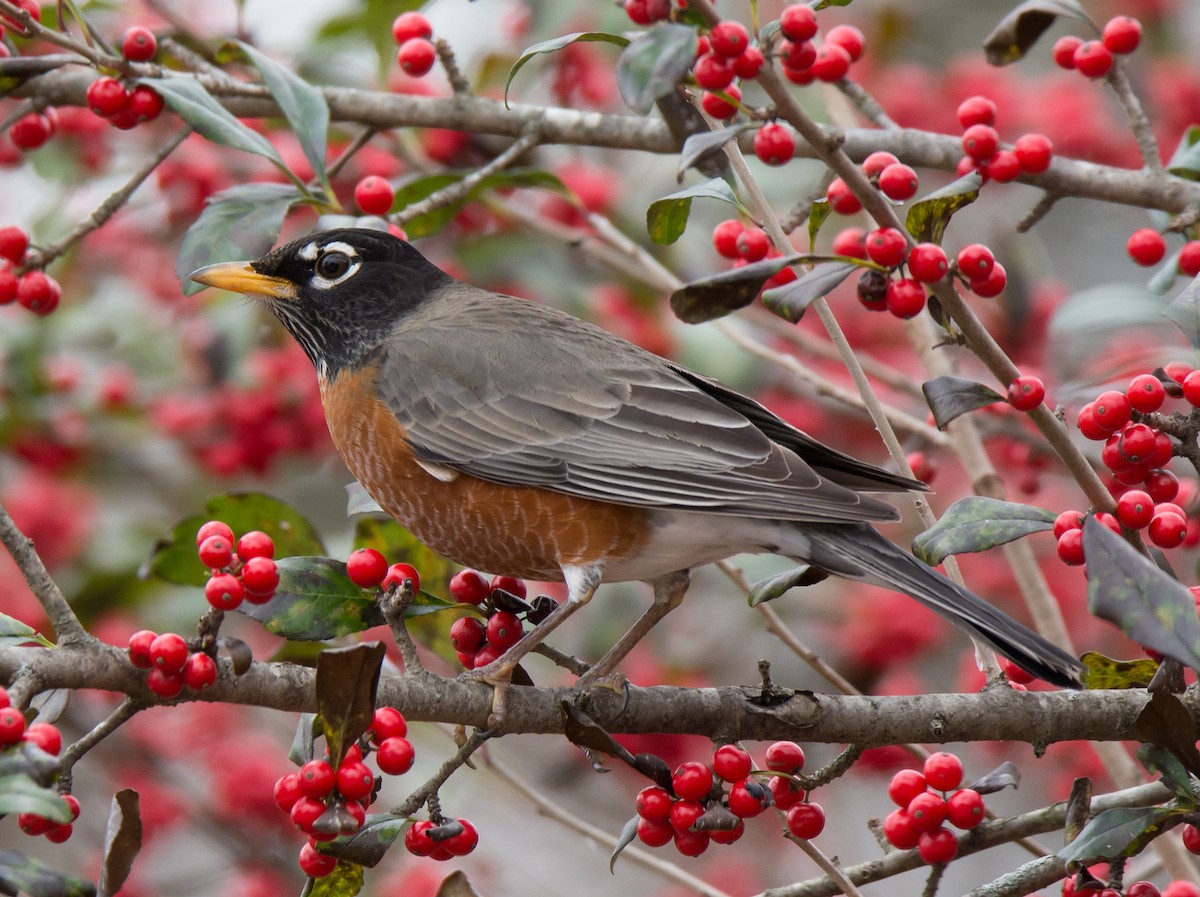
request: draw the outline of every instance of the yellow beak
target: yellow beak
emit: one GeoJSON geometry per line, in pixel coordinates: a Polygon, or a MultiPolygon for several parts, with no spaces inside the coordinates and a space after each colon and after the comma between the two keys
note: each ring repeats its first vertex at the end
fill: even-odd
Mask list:
{"type": "Polygon", "coordinates": [[[276,299],[296,299],[296,286],[291,282],[284,279],[264,275],[256,271],[246,262],[229,262],[206,266],[191,273],[189,279],[205,285],[243,294],[264,296],[276,299]]]}

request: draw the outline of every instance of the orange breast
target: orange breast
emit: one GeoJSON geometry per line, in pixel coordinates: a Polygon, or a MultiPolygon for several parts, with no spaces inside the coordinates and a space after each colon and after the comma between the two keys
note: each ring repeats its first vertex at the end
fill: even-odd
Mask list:
{"type": "Polygon", "coordinates": [[[374,371],[368,367],[356,372],[343,372],[330,383],[321,380],[321,395],[331,435],[348,468],[383,509],[432,549],[463,565],[497,573],[544,580],[562,580],[561,566],[616,562],[635,554],[648,541],[648,513],[640,509],[575,497],[544,489],[505,486],[461,474],[447,483],[418,465],[403,427],[375,392],[374,371]]]}

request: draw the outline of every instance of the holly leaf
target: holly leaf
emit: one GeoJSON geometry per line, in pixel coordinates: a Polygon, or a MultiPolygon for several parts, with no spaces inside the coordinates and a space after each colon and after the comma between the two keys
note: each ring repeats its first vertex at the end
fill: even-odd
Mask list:
{"type": "Polygon", "coordinates": [[[140,816],[138,792],[129,789],[123,789],[115,794],[112,801],[106,827],[100,876],[98,886],[101,895],[114,895],[119,891],[127,879],[133,863],[142,846],[142,826],[140,816]]]}
{"type": "Polygon", "coordinates": [[[1194,669],[1200,669],[1200,621],[1197,617],[1194,599],[1186,587],[1163,571],[1122,538],[1089,516],[1083,525],[1083,548],[1088,567],[1088,606],[1092,613],[1115,624],[1134,641],[1194,669]]]}
{"type": "Polygon", "coordinates": [[[363,589],[348,579],[345,562],[318,556],[297,556],[284,558],[276,563],[280,581],[271,600],[261,604],[242,603],[236,611],[257,621],[274,634],[290,640],[319,641],[346,636],[385,623],[374,592],[363,589]]]}
{"type": "Polygon", "coordinates": [[[1096,652],[1086,652],[1080,659],[1085,668],[1084,685],[1088,690],[1100,689],[1143,688],[1148,686],[1158,669],[1158,663],[1148,658],[1143,658],[1127,661],[1116,660],[1096,652]]]}
{"type": "Polygon", "coordinates": [[[44,647],[54,647],[54,643],[47,639],[31,626],[6,614],[0,613],[0,647],[17,647],[32,644],[38,644],[44,647]]]}
{"type": "Polygon", "coordinates": [[[304,713],[299,717],[293,739],[288,756],[289,760],[297,766],[301,766],[315,758],[315,738],[318,726],[316,714],[304,713]]]}
{"type": "MultiPolygon", "coordinates": [[[[1195,729],[1190,714],[1178,697],[1162,692],[1155,692],[1140,713],[1135,724],[1135,730],[1140,739],[1160,748],[1181,767],[1194,776],[1200,776],[1200,752],[1196,748],[1195,729]]],[[[1191,796],[1191,786],[1188,782],[1185,789],[1193,805],[1196,799],[1191,796]]],[[[1184,775],[1185,784],[1188,776],[1184,775]]]]}
{"type": "Polygon", "coordinates": [[[689,283],[675,291],[670,298],[671,307],[678,318],[686,323],[700,323],[726,315],[753,302],[768,279],[783,268],[809,257],[801,254],[790,254],[729,269],[707,278],[689,283]]]}
{"type": "Polygon", "coordinates": [[[150,88],[160,95],[168,106],[198,133],[213,142],[267,158],[282,170],[288,171],[278,151],[267,138],[245,125],[222,106],[204,87],[199,81],[191,77],[171,77],[160,79],[141,78],[136,82],[150,88]]]}
{"type": "Polygon", "coordinates": [[[54,789],[41,786],[29,776],[23,773],[14,773],[0,777],[0,816],[30,813],[50,819],[57,823],[67,823],[72,821],[72,813],[70,807],[54,789]]]}
{"type": "Polygon", "coordinates": [[[682,235],[686,228],[693,198],[710,198],[729,203],[744,210],[728,183],[721,179],[716,178],[653,201],[647,209],[647,229],[653,242],[662,245],[672,244],[682,235]]]}
{"type": "Polygon", "coordinates": [[[811,269],[802,273],[795,279],[781,286],[765,291],[762,296],[763,306],[790,323],[797,323],[811,303],[827,295],[838,286],[861,265],[852,262],[840,261],[824,261],[813,265],[811,269]]]}
{"type": "Polygon", "coordinates": [[[610,874],[614,873],[616,862],[621,852],[631,843],[635,840],[637,833],[640,816],[636,815],[625,823],[610,855],[609,862],[610,874]]]}
{"type": "Polygon", "coordinates": [[[369,815],[360,829],[352,835],[336,839],[325,846],[323,850],[343,861],[370,868],[378,864],[395,841],[403,835],[405,829],[412,821],[407,817],[384,813],[369,815]]]}
{"type": "Polygon", "coordinates": [[[195,537],[199,527],[209,520],[220,520],[229,525],[237,536],[256,530],[265,532],[274,542],[276,556],[324,554],[324,547],[313,525],[290,505],[263,493],[230,493],[208,500],[203,513],[189,517],[176,525],[170,538],[157,545],[149,560],[148,573],[173,584],[204,586],[210,573],[197,556],[195,537]]]}
{"type": "MultiPolygon", "coordinates": [[[[1197,801],[1193,788],[1194,779],[1183,761],[1170,750],[1155,744],[1141,744],[1136,752],[1137,758],[1149,772],[1159,774],[1163,784],[1172,790],[1177,800],[1183,804],[1195,806],[1197,801]]],[[[1189,745],[1192,753],[1196,752],[1194,741],[1189,745]]]]}
{"type": "Polygon", "coordinates": [[[946,228],[952,216],[959,210],[977,200],[983,179],[977,172],[971,172],[915,202],[909,209],[906,218],[906,228],[917,242],[941,243],[946,228]]]}
{"type": "Polygon", "coordinates": [[[633,767],[635,761],[634,756],[588,715],[567,701],[560,701],[560,710],[564,726],[564,734],[571,743],[588,750],[607,754],[622,760],[633,767]]]}
{"type": "Polygon", "coordinates": [[[810,240],[810,252],[815,247],[816,239],[821,227],[832,213],[832,209],[827,199],[820,199],[813,202],[810,208],[808,220],[808,232],[810,240]]]}
{"type": "Polygon", "coordinates": [[[1191,180],[1200,180],[1200,125],[1193,124],[1187,128],[1182,137],[1166,167],[1171,174],[1191,180]]]}
{"type": "Polygon", "coordinates": [[[8,894],[23,894],[29,897],[96,897],[96,888],[91,882],[57,870],[19,851],[10,849],[0,849],[0,892],[8,894]]]}
{"type": "Polygon", "coordinates": [[[340,861],[330,874],[318,879],[310,879],[313,883],[309,893],[309,897],[354,897],[361,892],[364,884],[364,872],[363,867],[353,863],[340,861]]]}
{"type": "Polygon", "coordinates": [[[317,711],[322,723],[331,765],[336,769],[351,744],[370,727],[376,704],[376,695],[382,663],[386,653],[384,645],[378,641],[348,647],[327,649],[318,656],[315,684],[317,711]]]}
{"type": "Polygon", "coordinates": [[[505,85],[504,98],[505,107],[508,108],[508,92],[517,73],[531,60],[538,55],[556,52],[576,42],[602,42],[624,47],[629,46],[630,40],[622,35],[603,32],[575,32],[531,45],[525,49],[510,69],[505,85]]]}
{"type": "Polygon", "coordinates": [[[1072,17],[1088,23],[1099,33],[1094,24],[1076,0],[1026,0],[1006,15],[986,38],[983,45],[987,61],[994,66],[1008,65],[1021,59],[1058,17],[1072,17]]]}
{"type": "Polygon", "coordinates": [[[758,581],[751,585],[747,595],[748,606],[753,607],[780,597],[793,588],[809,586],[822,581],[830,576],[826,572],[807,565],[803,565],[758,581]]]}
{"type": "Polygon", "coordinates": [[[950,376],[942,376],[922,383],[922,391],[938,428],[944,430],[951,421],[961,415],[1006,400],[998,392],[983,384],[965,378],[950,376]]]}
{"type": "Polygon", "coordinates": [[[1116,808],[1103,811],[1092,819],[1072,842],[1059,851],[1058,855],[1064,862],[1086,864],[1096,861],[1108,861],[1135,855],[1163,831],[1183,822],[1192,809],[1175,807],[1150,807],[1146,808],[1116,808]]]}
{"type": "Polygon", "coordinates": [[[686,139],[681,150],[676,172],[677,181],[681,182],[687,170],[702,160],[719,151],[729,142],[735,139],[742,133],[759,126],[754,122],[745,122],[715,130],[704,130],[690,135],[686,139]]]}
{"type": "Polygon", "coordinates": [[[1200,276],[1193,279],[1177,297],[1161,313],[1181,330],[1193,348],[1200,348],[1200,276]]]}
{"type": "Polygon", "coordinates": [[[258,71],[265,85],[278,105],[300,145],[315,174],[322,183],[328,185],[325,166],[326,142],[329,123],[329,110],[323,92],[251,45],[241,41],[232,42],[258,71]]]}
{"type": "Polygon", "coordinates": [[[972,496],[953,502],[935,525],[917,536],[912,543],[912,553],[931,566],[937,566],[949,555],[983,551],[1015,540],[1029,534],[1051,529],[1056,516],[1054,512],[1024,504],[1014,503],[978,496],[972,496]]]}
{"type": "Polygon", "coordinates": [[[659,98],[674,90],[680,81],[691,68],[694,61],[697,32],[694,27],[675,24],[659,24],[640,34],[623,51],[617,63],[617,84],[620,95],[629,107],[640,114],[647,114],[659,98]]]}
{"type": "Polygon", "coordinates": [[[184,236],[176,264],[176,273],[185,295],[190,295],[206,287],[189,279],[191,273],[208,264],[243,260],[257,257],[267,251],[276,242],[289,208],[305,199],[300,190],[291,184],[252,183],[235,186],[210,197],[200,215],[190,226],[184,236]]]}
{"type": "Polygon", "coordinates": [[[1010,761],[1004,761],[1000,766],[980,778],[967,787],[982,795],[995,793],[1008,787],[1015,789],[1019,787],[1021,776],[1018,768],[1010,761]]]}

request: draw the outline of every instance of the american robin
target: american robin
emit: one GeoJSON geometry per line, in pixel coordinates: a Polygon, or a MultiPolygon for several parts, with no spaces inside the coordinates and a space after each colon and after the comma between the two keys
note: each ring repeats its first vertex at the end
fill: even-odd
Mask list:
{"type": "Polygon", "coordinates": [[[474,287],[445,274],[405,241],[375,230],[338,229],[308,235],[250,262],[211,265],[191,274],[192,280],[261,299],[302,346],[316,369],[330,434],[346,465],[381,506],[431,548],[466,566],[534,579],[566,581],[569,598],[479,678],[501,682],[523,655],[591,597],[601,582],[646,580],[655,588],[654,604],[591,673],[605,674],[683,597],[692,568],[742,553],[776,553],[810,565],[817,571],[899,590],[984,642],[1036,677],[1064,686],[1078,687],[1078,660],[913,557],[877,532],[871,524],[898,518],[893,506],[864,492],[894,492],[927,487],[827,447],[746,396],[559,310],[474,287]]]}

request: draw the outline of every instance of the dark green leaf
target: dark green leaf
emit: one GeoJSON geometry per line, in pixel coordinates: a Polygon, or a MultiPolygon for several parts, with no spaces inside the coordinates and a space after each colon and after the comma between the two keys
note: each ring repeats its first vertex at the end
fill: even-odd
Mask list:
{"type": "Polygon", "coordinates": [[[10,849],[0,849],[0,891],[12,894],[20,893],[29,897],[95,897],[96,889],[91,882],[59,871],[19,851],[10,849]]]}
{"type": "Polygon", "coordinates": [[[324,651],[318,656],[315,686],[318,714],[322,722],[331,765],[337,768],[350,745],[369,728],[376,705],[376,694],[382,663],[387,650],[381,642],[371,642],[343,648],[332,648],[324,651]]]}
{"type": "Polygon", "coordinates": [[[610,734],[584,712],[567,701],[560,701],[560,710],[563,720],[565,737],[574,744],[588,750],[601,752],[618,758],[633,766],[634,756],[613,738],[610,734]]]}
{"type": "Polygon", "coordinates": [[[344,562],[324,557],[301,556],[284,558],[277,563],[280,580],[272,600],[258,606],[245,601],[237,611],[259,622],[272,633],[288,639],[306,641],[317,641],[345,636],[383,623],[384,619],[377,605],[375,593],[363,590],[348,578],[344,562]]]}
{"type": "Polygon", "coordinates": [[[556,52],[575,42],[603,42],[622,47],[629,46],[629,39],[621,35],[602,32],[576,32],[534,44],[524,50],[509,72],[505,85],[504,100],[506,108],[508,107],[508,92],[518,71],[536,55],[556,52]]]}
{"type": "Polygon", "coordinates": [[[1083,548],[1088,567],[1088,604],[1092,613],[1115,624],[1134,641],[1195,669],[1200,669],[1200,626],[1193,597],[1185,586],[1165,573],[1123,539],[1089,516],[1083,526],[1083,548]]]}
{"type": "Polygon", "coordinates": [[[744,122],[717,130],[704,130],[688,136],[683,145],[676,171],[677,180],[682,181],[685,172],[699,161],[721,150],[727,143],[746,131],[759,126],[755,122],[744,122]]]}
{"type": "Polygon", "coordinates": [[[621,852],[631,843],[635,840],[637,833],[640,816],[636,815],[624,824],[620,835],[616,842],[610,855],[609,864],[610,874],[614,873],[616,862],[621,852]]]}
{"type": "Polygon", "coordinates": [[[172,584],[201,586],[207,581],[209,573],[197,556],[195,537],[199,527],[209,520],[221,520],[232,528],[237,537],[253,530],[263,531],[273,538],[276,557],[319,554],[324,552],[324,547],[312,524],[290,505],[263,493],[232,493],[215,497],[207,502],[203,513],[188,518],[176,525],[169,540],[157,546],[149,561],[149,573],[172,584]]]}
{"type": "Polygon", "coordinates": [[[1187,128],[1166,167],[1170,173],[1191,180],[1200,180],[1200,125],[1193,124],[1187,128]]]}
{"type": "Polygon", "coordinates": [[[1050,28],[1059,16],[1076,18],[1091,23],[1082,7],[1074,0],[1026,0],[1006,15],[983,42],[987,60],[991,65],[1000,66],[1012,63],[1022,58],[1046,30],[1050,28]]]}
{"type": "Polygon", "coordinates": [[[364,868],[356,864],[341,861],[329,875],[313,880],[313,885],[310,893],[311,897],[354,897],[361,892],[364,882],[364,868]]]}
{"type": "Polygon", "coordinates": [[[830,7],[845,7],[850,5],[853,0],[821,0],[812,8],[819,10],[830,7]]]}
{"type": "Polygon", "coordinates": [[[1193,348],[1200,348],[1200,277],[1192,280],[1178,296],[1163,310],[1163,315],[1181,330],[1193,348]]]}
{"type": "Polygon", "coordinates": [[[31,813],[48,818],[57,823],[65,823],[73,821],[70,807],[53,788],[43,787],[27,775],[20,773],[16,773],[0,777],[0,816],[10,814],[31,813]]]}
{"type": "Polygon", "coordinates": [[[728,183],[718,178],[682,190],[657,200],[650,204],[647,211],[647,229],[653,241],[658,244],[670,244],[675,242],[685,230],[689,216],[692,200],[699,197],[717,199],[742,208],[728,183]]]}
{"type": "Polygon", "coordinates": [[[763,305],[772,312],[792,323],[798,322],[811,303],[825,296],[838,286],[853,272],[861,266],[852,262],[836,261],[826,261],[815,264],[810,270],[800,273],[797,278],[787,283],[764,292],[762,297],[763,305]]]}
{"type": "MultiPolygon", "coordinates": [[[[1200,752],[1196,748],[1195,726],[1187,709],[1177,696],[1156,691],[1140,713],[1135,724],[1135,730],[1139,738],[1166,751],[1184,768],[1194,776],[1200,776],[1200,752]]],[[[1188,785],[1188,794],[1192,793],[1188,785]]]]}
{"type": "Polygon", "coordinates": [[[791,254],[730,269],[713,276],[687,284],[675,291],[670,298],[671,306],[676,316],[686,323],[700,323],[720,317],[750,304],[756,297],[767,280],[783,268],[808,257],[800,254],[791,254]]]}
{"type": "Polygon", "coordinates": [[[951,376],[942,376],[922,383],[922,390],[938,429],[944,429],[953,420],[963,414],[1005,400],[998,392],[978,382],[963,378],[951,376]]]}
{"type": "Polygon", "coordinates": [[[912,552],[930,566],[939,565],[948,555],[981,551],[1010,542],[1029,534],[1051,529],[1056,516],[1054,512],[1028,505],[1008,502],[977,496],[972,496],[957,501],[950,506],[934,526],[920,534],[913,541],[912,552]]]}
{"type": "Polygon", "coordinates": [[[1142,658],[1130,661],[1120,661],[1095,652],[1087,652],[1080,658],[1085,668],[1084,683],[1086,689],[1143,688],[1150,683],[1158,669],[1158,663],[1148,658],[1142,658]]]}
{"type": "Polygon", "coordinates": [[[176,273],[185,295],[190,295],[205,287],[188,279],[190,274],[204,265],[255,258],[267,251],[276,241],[288,210],[303,198],[301,191],[289,184],[252,183],[235,186],[212,196],[199,216],[190,226],[184,236],[176,264],[176,273]]]}
{"type": "MultiPolygon", "coordinates": [[[[656,100],[655,106],[677,145],[682,146],[693,135],[710,133],[712,129],[701,112],[687,100],[680,87],[663,95],[656,100]]],[[[711,153],[696,159],[693,164],[696,170],[706,178],[719,178],[731,179],[729,158],[723,153],[711,153]]],[[[682,174],[676,179],[682,181],[682,174]]]]}
{"type": "Polygon", "coordinates": [[[814,249],[817,236],[821,227],[833,211],[827,199],[820,199],[813,202],[810,208],[808,219],[808,230],[810,241],[810,252],[814,249]]]}
{"type": "Polygon", "coordinates": [[[1019,787],[1021,776],[1018,768],[1010,761],[1004,761],[1001,765],[966,787],[976,791],[981,795],[995,793],[1008,787],[1015,789],[1019,787]]]}
{"type": "Polygon", "coordinates": [[[1135,855],[1163,831],[1182,822],[1190,810],[1173,807],[1150,807],[1146,808],[1119,808],[1102,811],[1089,822],[1074,840],[1057,854],[1066,863],[1088,863],[1101,860],[1112,860],[1135,855]]]}
{"type": "MultiPolygon", "coordinates": [[[[1164,785],[1170,788],[1181,805],[1196,805],[1197,799],[1193,789],[1194,778],[1189,773],[1182,760],[1169,750],[1156,744],[1142,744],[1137,750],[1136,754],[1138,759],[1149,772],[1159,774],[1164,785]]],[[[1192,753],[1196,751],[1194,741],[1189,744],[1192,753]]]]}
{"type": "Polygon", "coordinates": [[[138,79],[138,83],[143,84],[161,95],[168,106],[196,131],[210,141],[264,157],[286,171],[282,157],[268,139],[245,125],[229,112],[194,78],[185,76],[160,79],[138,79]]]}
{"type": "Polygon", "coordinates": [[[297,138],[306,157],[320,181],[327,182],[325,167],[326,141],[329,122],[329,111],[323,92],[249,44],[239,41],[234,42],[257,70],[297,138]]]}
{"type": "Polygon", "coordinates": [[[662,758],[655,754],[642,752],[635,755],[633,759],[633,768],[656,784],[669,792],[673,792],[672,775],[670,768],[662,758]]]}
{"type": "Polygon", "coordinates": [[[780,597],[793,588],[809,586],[824,580],[830,574],[807,565],[803,565],[755,582],[750,587],[747,598],[749,606],[753,607],[780,597]]]}
{"type": "Polygon", "coordinates": [[[371,814],[366,820],[360,830],[353,835],[337,839],[325,848],[325,851],[345,861],[370,868],[378,864],[395,841],[401,837],[411,820],[406,817],[389,814],[371,814]]]}
{"type": "Polygon", "coordinates": [[[947,225],[954,213],[977,200],[983,180],[978,173],[972,172],[918,200],[909,208],[906,218],[906,228],[917,242],[941,243],[947,225]]]}
{"type": "Polygon", "coordinates": [[[288,756],[289,760],[297,766],[301,766],[315,758],[315,736],[317,732],[317,718],[315,714],[309,713],[302,713],[299,718],[288,756]]]}
{"type": "Polygon", "coordinates": [[[642,33],[625,48],[617,62],[617,85],[622,98],[631,109],[643,115],[649,112],[657,99],[674,90],[694,63],[697,32],[694,27],[672,24],[659,24],[642,33]]]}
{"type": "Polygon", "coordinates": [[[142,846],[142,826],[140,817],[138,793],[130,789],[124,789],[114,794],[106,826],[101,870],[98,888],[102,897],[118,892],[127,879],[133,863],[142,846]]]}
{"type": "MultiPolygon", "coordinates": [[[[490,190],[514,188],[534,188],[547,189],[562,193],[569,193],[564,184],[554,175],[546,171],[523,169],[514,169],[496,172],[482,179],[466,193],[425,213],[403,220],[406,233],[413,239],[432,235],[440,231],[451,222],[465,204],[490,190]]],[[[399,212],[447,187],[460,182],[469,172],[418,176],[405,182],[397,189],[392,211],[399,212]]]]}
{"type": "Polygon", "coordinates": [[[13,647],[32,644],[39,644],[45,647],[54,647],[53,643],[41,635],[38,631],[21,621],[0,612],[0,647],[13,647]]]}

